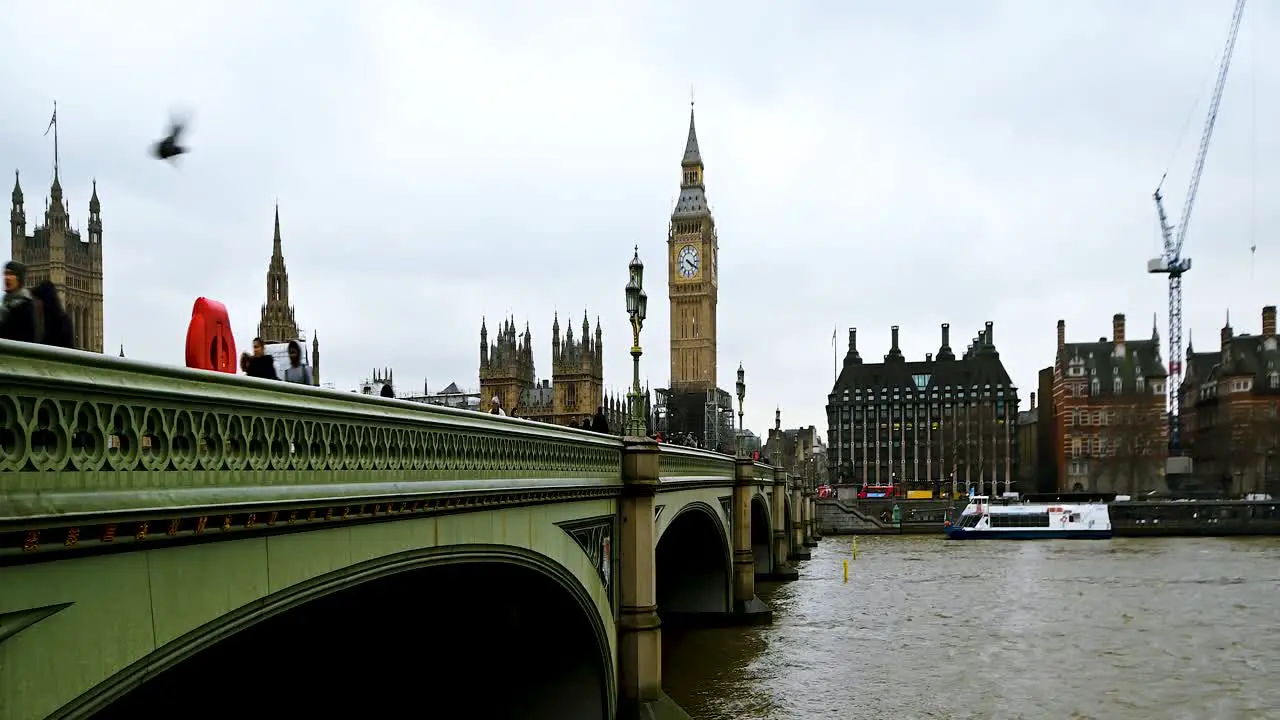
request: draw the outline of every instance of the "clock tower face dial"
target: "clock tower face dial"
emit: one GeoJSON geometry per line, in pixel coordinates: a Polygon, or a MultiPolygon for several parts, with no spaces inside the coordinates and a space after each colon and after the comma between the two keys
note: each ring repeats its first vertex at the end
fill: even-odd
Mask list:
{"type": "Polygon", "coordinates": [[[700,265],[700,258],[699,253],[696,247],[692,245],[685,245],[680,251],[677,257],[677,270],[682,277],[688,279],[693,278],[698,272],[700,265]]]}

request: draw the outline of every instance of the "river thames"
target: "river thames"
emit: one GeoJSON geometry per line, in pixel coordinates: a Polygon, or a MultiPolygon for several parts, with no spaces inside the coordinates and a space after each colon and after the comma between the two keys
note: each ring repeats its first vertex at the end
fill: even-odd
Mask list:
{"type": "Polygon", "coordinates": [[[1089,720],[1280,718],[1280,539],[1145,539],[955,542],[932,536],[858,537],[855,561],[849,537],[827,537],[800,568],[799,582],[758,587],[759,595],[776,610],[772,626],[666,634],[664,680],[668,693],[697,720],[764,719],[1071,718],[1089,720]],[[843,582],[842,561],[849,558],[849,581],[843,582]]]}

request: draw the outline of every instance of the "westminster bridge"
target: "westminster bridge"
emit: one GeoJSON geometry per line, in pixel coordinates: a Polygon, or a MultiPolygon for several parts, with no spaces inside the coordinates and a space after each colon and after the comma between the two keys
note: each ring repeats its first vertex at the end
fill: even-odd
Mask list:
{"type": "Polygon", "coordinates": [[[814,540],[811,490],[773,467],[716,453],[395,400],[0,340],[0,715],[8,720],[165,715],[196,717],[248,714],[390,716],[411,707],[448,716],[547,718],[687,717],[662,691],[661,623],[766,623],[772,615],[755,594],[756,578],[790,579],[814,540]]]}

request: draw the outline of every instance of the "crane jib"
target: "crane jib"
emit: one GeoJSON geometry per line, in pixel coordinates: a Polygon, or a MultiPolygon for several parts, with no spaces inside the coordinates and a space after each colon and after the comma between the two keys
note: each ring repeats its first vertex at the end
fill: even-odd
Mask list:
{"type": "Polygon", "coordinates": [[[1163,184],[1163,176],[1154,196],[1163,242],[1163,255],[1148,262],[1148,273],[1168,274],[1169,357],[1166,393],[1168,403],[1170,458],[1180,455],[1181,384],[1183,351],[1182,334],[1182,277],[1191,267],[1191,260],[1182,256],[1187,231],[1219,109],[1246,1],[1237,0],[1234,9],[1206,119],[1179,222],[1176,227],[1169,225],[1160,189],[1163,184]]]}

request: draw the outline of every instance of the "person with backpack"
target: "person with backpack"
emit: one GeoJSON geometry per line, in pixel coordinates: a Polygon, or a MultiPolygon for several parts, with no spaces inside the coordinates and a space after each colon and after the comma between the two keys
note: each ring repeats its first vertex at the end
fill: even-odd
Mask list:
{"type": "Polygon", "coordinates": [[[40,336],[34,300],[31,293],[25,286],[26,266],[19,262],[11,261],[4,265],[4,295],[0,305],[0,339],[28,342],[36,342],[40,336]]]}
{"type": "Polygon", "coordinates": [[[55,285],[47,279],[31,291],[36,311],[36,324],[39,336],[36,340],[42,344],[66,348],[75,348],[74,326],[70,317],[65,311],[55,285]]]}

